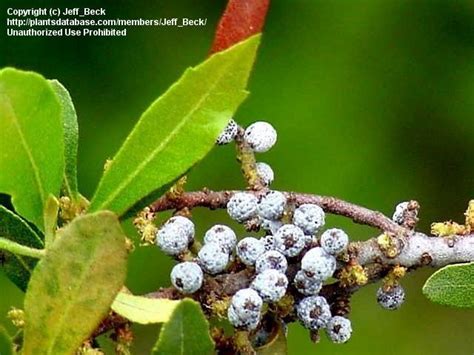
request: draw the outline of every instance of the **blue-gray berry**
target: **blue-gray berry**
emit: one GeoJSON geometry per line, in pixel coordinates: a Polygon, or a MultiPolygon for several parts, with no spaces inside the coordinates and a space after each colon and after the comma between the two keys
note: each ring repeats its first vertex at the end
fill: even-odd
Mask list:
{"type": "Polygon", "coordinates": [[[293,223],[303,230],[305,234],[315,234],[324,226],[325,222],[325,214],[321,207],[313,204],[303,204],[294,210],[293,223]]]}
{"type": "Polygon", "coordinates": [[[336,269],[336,261],[335,257],[329,254],[323,249],[321,247],[317,247],[309,250],[303,257],[301,261],[301,270],[303,270],[307,276],[312,278],[316,278],[323,281],[332,276],[336,269]]]}
{"type": "Polygon", "coordinates": [[[243,318],[248,318],[260,313],[263,304],[263,300],[256,291],[250,288],[246,288],[238,291],[233,296],[231,301],[231,305],[238,314],[243,318]]]}
{"type": "Polygon", "coordinates": [[[258,213],[262,218],[272,220],[277,220],[283,215],[286,204],[286,198],[282,192],[276,191],[271,191],[265,195],[260,201],[258,205],[258,213]]]}
{"type": "Polygon", "coordinates": [[[250,146],[254,151],[260,153],[265,152],[272,148],[276,142],[277,138],[277,133],[273,126],[267,122],[259,121],[252,124],[245,130],[244,137],[245,140],[250,146]]]}
{"type": "Polygon", "coordinates": [[[221,272],[225,270],[229,261],[229,254],[223,250],[222,246],[216,243],[206,243],[201,249],[198,253],[198,261],[204,271],[210,274],[216,274],[221,272]]]}
{"type": "Polygon", "coordinates": [[[264,302],[276,302],[280,300],[285,294],[287,289],[288,284],[288,280],[285,274],[273,269],[269,269],[257,274],[255,278],[251,284],[251,288],[257,291],[262,298],[264,302]]]}
{"type": "Polygon", "coordinates": [[[230,199],[227,205],[227,211],[230,217],[235,220],[239,222],[243,222],[257,215],[258,203],[258,199],[251,193],[240,192],[233,195],[230,199]]]}
{"type": "Polygon", "coordinates": [[[346,250],[349,240],[348,236],[342,229],[333,228],[325,231],[321,236],[320,242],[323,249],[329,254],[336,255],[346,250]]]}
{"type": "Polygon", "coordinates": [[[389,310],[395,310],[401,307],[405,299],[405,292],[402,286],[398,285],[392,287],[387,291],[382,287],[379,288],[377,292],[377,301],[382,308],[389,310]]]}
{"type": "Polygon", "coordinates": [[[244,317],[231,305],[228,309],[227,316],[230,323],[236,328],[247,330],[252,330],[256,329],[260,321],[261,316],[260,312],[254,314],[248,317],[244,317]]]}
{"type": "Polygon", "coordinates": [[[265,252],[265,247],[263,241],[252,237],[247,237],[240,240],[237,245],[236,250],[237,255],[243,263],[249,266],[254,265],[258,257],[265,252]]]}
{"type": "Polygon", "coordinates": [[[216,140],[216,144],[219,145],[224,145],[229,143],[233,141],[235,138],[238,132],[238,126],[236,122],[232,119],[231,118],[227,125],[216,140]]]}
{"type": "Polygon", "coordinates": [[[259,273],[269,269],[274,269],[282,273],[286,272],[288,265],[288,263],[284,255],[279,252],[275,250],[271,250],[265,252],[258,257],[255,264],[256,272],[259,273]]]}
{"type": "Polygon", "coordinates": [[[203,273],[201,269],[197,263],[193,262],[183,262],[174,266],[171,272],[171,281],[175,288],[184,293],[189,294],[196,292],[202,286],[203,278],[203,273]]]}
{"type": "Polygon", "coordinates": [[[307,296],[316,295],[318,294],[322,287],[322,281],[316,278],[312,278],[307,276],[302,270],[299,270],[296,275],[294,279],[294,284],[297,290],[302,294],[307,296]]]}
{"type": "Polygon", "coordinates": [[[205,233],[204,240],[205,243],[216,243],[222,246],[223,250],[230,254],[235,247],[237,243],[237,239],[236,235],[232,229],[225,225],[221,225],[219,224],[212,227],[205,233]]]}
{"type": "Polygon", "coordinates": [[[325,327],[331,318],[330,308],[325,298],[320,296],[310,296],[301,300],[298,304],[296,308],[298,317],[302,324],[307,328],[313,330],[317,330],[325,327]]]}
{"type": "Polygon", "coordinates": [[[335,343],[345,343],[350,339],[352,331],[351,322],[350,320],[341,316],[333,316],[329,321],[326,328],[326,332],[329,338],[335,343]]]}
{"type": "Polygon", "coordinates": [[[274,173],[271,167],[271,166],[266,163],[262,162],[257,162],[256,164],[256,168],[257,174],[260,178],[262,182],[265,186],[270,186],[274,180],[274,173]]]}
{"type": "Polygon", "coordinates": [[[174,216],[167,220],[166,225],[171,224],[173,224],[183,229],[186,234],[188,238],[189,243],[190,243],[194,240],[195,232],[195,227],[193,222],[189,219],[183,216],[174,216]]]}
{"type": "Polygon", "coordinates": [[[302,251],[305,246],[306,242],[305,236],[302,230],[298,227],[292,224],[285,224],[276,232],[274,236],[275,242],[275,248],[283,254],[288,257],[293,257],[298,255],[302,251]]]}
{"type": "Polygon", "coordinates": [[[159,248],[165,253],[169,255],[177,255],[181,253],[186,251],[189,243],[189,239],[188,235],[185,230],[175,223],[165,224],[156,232],[156,243],[159,248]]]}

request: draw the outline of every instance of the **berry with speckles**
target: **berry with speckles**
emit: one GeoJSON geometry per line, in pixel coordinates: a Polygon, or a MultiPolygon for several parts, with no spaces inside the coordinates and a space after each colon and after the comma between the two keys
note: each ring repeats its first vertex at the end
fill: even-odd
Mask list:
{"type": "Polygon", "coordinates": [[[251,284],[251,288],[257,291],[262,298],[264,302],[276,302],[280,300],[285,294],[287,289],[288,284],[288,280],[285,274],[273,269],[269,269],[257,274],[255,278],[251,284]]]}
{"type": "Polygon", "coordinates": [[[299,270],[296,275],[294,279],[294,285],[299,292],[304,295],[309,296],[318,294],[322,287],[322,281],[316,278],[312,278],[307,276],[302,270],[299,270]]]}
{"type": "Polygon", "coordinates": [[[387,291],[382,287],[379,288],[377,292],[377,301],[382,308],[389,310],[395,310],[401,307],[401,306],[405,300],[405,292],[402,286],[398,285],[392,287],[387,291]]]}
{"type": "Polygon", "coordinates": [[[230,199],[227,205],[227,211],[230,217],[235,220],[239,222],[243,222],[257,215],[258,205],[258,199],[251,193],[240,192],[233,195],[230,199]]]}
{"type": "Polygon", "coordinates": [[[325,214],[321,207],[313,204],[303,204],[294,210],[293,223],[303,230],[305,234],[311,235],[316,233],[324,226],[325,222],[325,214]]]}
{"type": "Polygon", "coordinates": [[[348,319],[341,316],[335,316],[330,319],[328,323],[326,328],[326,332],[328,336],[333,342],[338,344],[347,342],[350,339],[352,331],[351,321],[348,319]]]}
{"type": "Polygon", "coordinates": [[[301,323],[307,328],[313,330],[317,330],[325,327],[331,318],[330,308],[325,298],[320,296],[310,296],[301,300],[296,307],[297,315],[301,323]]]}
{"type": "Polygon", "coordinates": [[[258,215],[264,219],[273,220],[277,220],[283,215],[286,204],[286,198],[282,192],[276,191],[271,191],[262,198],[258,205],[258,215]]]}
{"type": "Polygon", "coordinates": [[[266,163],[262,162],[257,162],[256,164],[256,168],[257,174],[260,178],[262,182],[265,186],[269,186],[273,183],[274,179],[274,173],[271,167],[271,166],[266,163]]]}
{"type": "Polygon", "coordinates": [[[398,204],[397,205],[395,208],[394,215],[393,213],[392,219],[394,222],[400,225],[402,225],[403,224],[405,219],[404,217],[408,209],[409,202],[407,201],[406,201],[398,204]]]}
{"type": "Polygon", "coordinates": [[[320,280],[325,280],[333,275],[336,269],[336,261],[335,257],[329,254],[323,249],[321,247],[317,247],[309,250],[303,257],[301,261],[301,270],[303,270],[307,276],[312,278],[316,278],[320,280]]]}
{"type": "Polygon", "coordinates": [[[343,230],[335,228],[333,228],[325,231],[322,235],[320,240],[321,246],[328,254],[336,255],[346,250],[349,242],[349,238],[347,234],[343,230]]]}
{"type": "Polygon", "coordinates": [[[266,152],[273,147],[276,142],[277,138],[277,133],[273,126],[267,122],[259,121],[252,124],[245,130],[244,137],[245,140],[255,152],[261,153],[266,152]]]}
{"type": "Polygon", "coordinates": [[[201,249],[198,254],[198,261],[204,271],[210,274],[216,274],[221,272],[225,270],[229,261],[229,254],[223,250],[222,246],[216,243],[206,243],[201,249]]]}
{"type": "Polygon", "coordinates": [[[284,255],[279,252],[275,250],[271,250],[264,253],[257,258],[255,265],[257,274],[269,269],[273,269],[278,271],[282,273],[286,272],[288,265],[288,263],[284,255]]]}
{"type": "Polygon", "coordinates": [[[190,219],[183,216],[174,216],[167,220],[166,225],[170,225],[173,224],[183,229],[186,234],[188,238],[189,243],[190,243],[194,240],[195,232],[195,228],[194,224],[190,219]]]}
{"type": "Polygon", "coordinates": [[[235,138],[238,132],[238,126],[236,122],[232,119],[231,118],[227,125],[216,140],[216,144],[219,145],[224,145],[229,143],[233,141],[235,138]]]}
{"type": "Polygon", "coordinates": [[[203,280],[203,274],[202,270],[197,263],[193,262],[183,262],[174,266],[171,272],[171,281],[175,288],[182,292],[186,294],[191,294],[195,292],[201,288],[203,280]]]}
{"type": "Polygon", "coordinates": [[[165,253],[169,255],[177,255],[186,251],[189,243],[188,235],[185,230],[178,225],[174,223],[170,223],[162,226],[156,233],[156,243],[159,248],[165,253]]]}
{"type": "Polygon", "coordinates": [[[217,224],[212,227],[205,233],[204,240],[205,243],[216,243],[220,245],[226,252],[230,254],[235,247],[237,243],[237,238],[235,233],[229,226],[217,224]]]}
{"type": "Polygon", "coordinates": [[[265,247],[263,241],[252,237],[246,237],[239,241],[236,248],[236,254],[244,264],[250,266],[254,265],[258,257],[265,252],[265,247]]]}
{"type": "Polygon", "coordinates": [[[305,236],[302,230],[296,226],[292,224],[286,224],[279,228],[274,236],[276,249],[286,256],[291,257],[297,256],[303,249],[306,243],[305,236]]]}

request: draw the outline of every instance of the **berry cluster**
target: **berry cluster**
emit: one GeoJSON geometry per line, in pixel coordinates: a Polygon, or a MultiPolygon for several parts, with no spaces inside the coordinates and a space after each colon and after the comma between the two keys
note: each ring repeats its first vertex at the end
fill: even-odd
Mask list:
{"type": "MultiPolygon", "coordinates": [[[[339,275],[335,271],[341,268],[347,255],[349,236],[342,230],[337,228],[323,229],[325,225],[325,214],[322,208],[314,204],[303,204],[295,206],[288,202],[285,194],[278,191],[268,190],[263,193],[237,192],[230,197],[226,207],[229,217],[239,223],[253,222],[266,233],[259,238],[248,236],[238,240],[235,232],[228,226],[219,224],[212,227],[205,233],[202,246],[195,256],[187,250],[194,241],[195,231],[193,222],[186,217],[176,216],[168,220],[156,233],[156,244],[166,253],[184,261],[176,265],[171,271],[171,282],[176,289],[185,294],[195,293],[202,287],[206,273],[210,277],[228,270],[233,265],[233,270],[247,268],[253,276],[249,287],[241,289],[231,297],[227,310],[227,318],[234,328],[258,332],[264,313],[274,311],[287,294],[295,306],[286,314],[298,319],[302,325],[312,331],[326,330],[329,339],[336,343],[343,343],[349,340],[352,330],[350,320],[337,313],[333,314],[327,299],[320,294],[323,285],[339,275]]],[[[276,133],[272,126],[264,122],[256,122],[246,129],[243,137],[256,152],[265,152],[276,142],[276,133]]],[[[383,308],[392,310],[399,308],[405,297],[403,288],[395,282],[391,287],[383,286],[377,291],[377,300],[383,308]]],[[[227,144],[238,135],[238,125],[232,120],[218,139],[216,144],[227,144]]],[[[259,163],[256,170],[267,186],[273,181],[273,170],[264,163],[259,163]]],[[[398,222],[403,206],[398,206],[394,218],[398,222]]]]}

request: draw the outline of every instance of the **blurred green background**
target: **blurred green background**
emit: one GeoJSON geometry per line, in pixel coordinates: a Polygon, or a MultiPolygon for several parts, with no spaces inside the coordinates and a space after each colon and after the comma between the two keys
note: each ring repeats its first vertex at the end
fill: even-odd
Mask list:
{"type": "MultiPolygon", "coordinates": [[[[244,125],[256,120],[268,120],[278,129],[279,139],[275,148],[258,158],[271,164],[276,174],[275,188],[337,196],[391,214],[394,204],[407,199],[417,199],[422,205],[420,228],[427,232],[432,221],[451,219],[462,221],[467,202],[474,193],[474,1],[440,1],[344,0],[322,1],[280,0],[271,6],[257,63],[250,82],[251,95],[238,111],[236,119],[244,125]]],[[[197,64],[207,56],[216,23],[225,5],[225,1],[207,0],[89,1],[75,1],[73,6],[106,7],[109,18],[203,17],[208,19],[207,26],[191,28],[130,28],[127,38],[6,38],[4,28],[0,37],[0,67],[9,66],[38,71],[48,78],[57,78],[69,89],[75,102],[80,124],[79,175],[81,192],[90,198],[102,172],[104,161],[113,155],[140,115],[152,101],[177,79],[186,67],[197,64]]],[[[421,293],[421,286],[432,270],[425,270],[406,277],[407,302],[398,312],[382,311],[375,301],[376,285],[366,287],[354,296],[352,305],[353,337],[347,345],[333,345],[323,336],[320,345],[312,344],[303,328],[296,324],[289,326],[289,354],[321,353],[325,354],[474,354],[474,312],[447,308],[429,303],[421,293]]],[[[190,188],[238,188],[243,186],[232,146],[215,149],[190,175],[190,188]]],[[[153,247],[137,249],[130,260],[128,284],[135,293],[145,293],[169,284],[169,271],[173,263],[153,247]]],[[[23,295],[0,272],[0,323],[14,331],[4,316],[11,305],[21,307],[23,295]]],[[[70,0],[29,1],[0,0],[0,11],[4,25],[7,7],[71,6],[70,0]]],[[[375,235],[376,231],[334,217],[328,219],[328,225],[343,225],[354,239],[364,239],[375,235]]],[[[158,331],[156,327],[137,327],[136,354],[145,354],[158,331]]],[[[217,221],[228,223],[224,213],[198,210],[195,215],[200,233],[217,221]]]]}

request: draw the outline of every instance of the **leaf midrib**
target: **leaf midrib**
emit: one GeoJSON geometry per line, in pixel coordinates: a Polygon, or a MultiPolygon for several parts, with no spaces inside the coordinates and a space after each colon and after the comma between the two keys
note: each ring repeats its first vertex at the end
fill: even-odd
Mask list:
{"type": "MultiPolygon", "coordinates": [[[[7,105],[7,110],[10,114],[10,117],[20,137],[21,144],[27,155],[30,164],[34,173],[35,181],[36,185],[37,185],[41,200],[41,203],[44,204],[45,196],[46,195],[43,187],[38,167],[35,162],[30,148],[27,143],[20,123],[17,118],[17,115],[15,109],[12,104],[11,100],[9,96],[3,93],[2,97],[3,96],[7,105]]],[[[38,95],[37,103],[34,106],[31,113],[27,116],[33,115],[37,111],[39,106],[38,103],[40,100],[41,95],[38,95]]]]}
{"type": "MultiPolygon", "coordinates": [[[[218,84],[226,73],[226,69],[235,61],[230,61],[223,66],[219,74],[214,82],[203,96],[193,107],[180,123],[178,123],[172,131],[149,156],[149,157],[142,161],[138,166],[126,179],[122,180],[122,182],[114,192],[96,209],[98,210],[103,209],[115,199],[119,193],[123,191],[144,168],[166,147],[170,140],[176,136],[184,125],[208,98],[210,94],[218,84]]],[[[114,167],[112,165],[109,171],[114,167]]]]}

